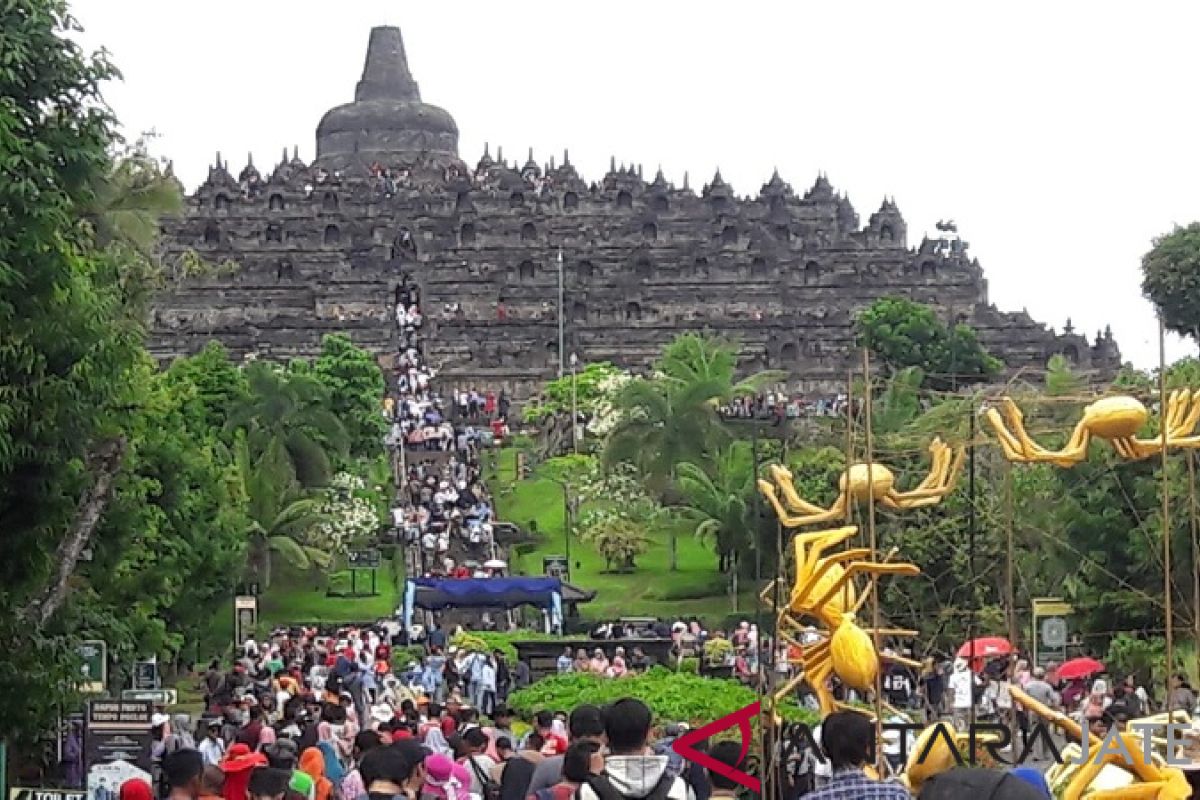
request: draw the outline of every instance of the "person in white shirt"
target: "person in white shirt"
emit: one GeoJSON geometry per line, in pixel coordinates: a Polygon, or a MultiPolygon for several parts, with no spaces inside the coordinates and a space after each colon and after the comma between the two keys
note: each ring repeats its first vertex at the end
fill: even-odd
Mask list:
{"type": "Polygon", "coordinates": [[[497,687],[496,665],[492,657],[479,656],[484,659],[480,676],[480,681],[481,713],[490,716],[495,707],[497,687]]]}
{"type": "Polygon", "coordinates": [[[221,738],[222,723],[220,719],[208,720],[205,739],[198,745],[198,750],[202,756],[206,765],[218,766],[225,755],[225,745],[221,738]]]}
{"type": "Polygon", "coordinates": [[[952,694],[952,706],[954,725],[960,730],[966,730],[969,722],[974,690],[979,683],[978,678],[968,667],[967,662],[963,659],[956,659],[953,670],[948,682],[948,687],[952,694]]]}

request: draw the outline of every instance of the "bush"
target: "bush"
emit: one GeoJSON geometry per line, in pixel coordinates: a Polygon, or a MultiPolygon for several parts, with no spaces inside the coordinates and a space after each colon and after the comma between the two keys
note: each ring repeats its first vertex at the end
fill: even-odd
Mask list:
{"type": "MultiPolygon", "coordinates": [[[[527,718],[542,709],[569,710],[586,703],[603,706],[625,697],[639,698],[650,707],[657,723],[685,721],[692,724],[704,724],[739,710],[756,701],[758,697],[753,690],[735,681],[703,678],[695,674],[656,667],[645,673],[625,678],[615,679],[589,674],[571,674],[549,677],[511,695],[509,699],[510,706],[527,718]]],[[[795,705],[780,706],[780,715],[790,721],[799,721],[814,725],[820,720],[815,713],[795,705]]]]}
{"type": "Polygon", "coordinates": [[[391,665],[393,672],[398,673],[402,671],[406,668],[407,664],[413,661],[420,663],[425,655],[425,648],[421,645],[411,645],[403,647],[394,647],[392,651],[391,661],[391,665]]]}
{"type": "Polygon", "coordinates": [[[450,643],[460,648],[479,649],[489,653],[495,650],[500,650],[508,663],[513,664],[517,659],[517,652],[512,643],[516,641],[558,639],[557,636],[527,629],[513,632],[488,632],[476,631],[464,632],[453,636],[450,643]]]}
{"type": "Polygon", "coordinates": [[[682,673],[693,674],[699,674],[700,670],[700,663],[698,658],[692,657],[685,657],[678,660],[677,671],[682,673]]]}
{"type": "Polygon", "coordinates": [[[724,665],[729,655],[733,653],[733,644],[727,639],[720,638],[718,639],[710,639],[706,641],[703,647],[703,652],[706,662],[710,665],[724,665]]]}

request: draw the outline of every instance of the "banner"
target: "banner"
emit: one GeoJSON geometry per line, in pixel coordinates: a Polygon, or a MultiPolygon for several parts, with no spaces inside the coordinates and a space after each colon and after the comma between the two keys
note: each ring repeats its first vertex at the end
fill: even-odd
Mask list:
{"type": "Polygon", "coordinates": [[[123,701],[90,701],[87,705],[84,742],[84,764],[87,776],[86,787],[92,800],[117,800],[121,784],[130,779],[139,778],[150,782],[152,738],[150,728],[152,709],[151,703],[123,701]]]}

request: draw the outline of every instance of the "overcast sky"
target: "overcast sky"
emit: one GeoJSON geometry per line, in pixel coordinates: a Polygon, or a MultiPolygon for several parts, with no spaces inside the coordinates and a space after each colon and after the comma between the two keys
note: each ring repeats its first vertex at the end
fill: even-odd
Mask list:
{"type": "MultiPolygon", "coordinates": [[[[696,190],[719,169],[739,194],[754,194],[775,168],[802,193],[823,170],[837,189],[848,193],[864,222],[887,194],[895,197],[915,245],[942,218],[953,218],[986,270],[992,302],[1061,328],[1069,316],[1087,336],[1110,323],[1126,358],[1143,367],[1157,364],[1157,328],[1151,307],[1141,296],[1139,262],[1154,236],[1200,218],[1200,158],[1197,154],[1200,3],[965,2],[627,2],[384,2],[380,0],[209,0],[199,3],[134,0],[73,0],[87,47],[107,46],[125,79],[105,92],[130,134],[154,128],[161,135],[154,149],[172,158],[188,189],[195,188],[219,149],[237,173],[250,150],[258,166],[272,168],[285,144],[312,159],[316,124],[326,109],[352,99],[372,25],[400,25],[422,99],[451,111],[460,129],[460,155],[473,165],[486,142],[523,162],[530,145],[541,163],[566,149],[586,179],[599,179],[610,159],[643,164],[648,180],[659,165],[676,185],[687,171],[696,190]]],[[[1189,354],[1194,346],[1173,340],[1168,357],[1189,354]]]]}

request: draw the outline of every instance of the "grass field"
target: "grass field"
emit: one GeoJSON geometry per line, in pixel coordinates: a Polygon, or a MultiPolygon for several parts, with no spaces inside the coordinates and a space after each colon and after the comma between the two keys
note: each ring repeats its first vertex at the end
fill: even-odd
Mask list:
{"type": "MultiPolygon", "coordinates": [[[[586,617],[698,615],[715,622],[733,613],[725,588],[724,579],[716,569],[716,559],[711,549],[686,530],[678,532],[678,570],[669,571],[669,533],[664,530],[648,532],[652,542],[650,550],[637,559],[637,570],[629,574],[606,573],[604,560],[591,545],[572,539],[570,546],[573,583],[583,588],[597,591],[596,599],[580,609],[586,617]]],[[[509,448],[494,453],[488,468],[490,485],[496,498],[499,517],[536,531],[537,541],[518,558],[514,567],[528,574],[542,574],[542,556],[566,554],[567,543],[564,537],[565,508],[562,487],[553,481],[538,477],[536,472],[527,480],[515,482],[517,450],[509,448]]],[[[752,592],[745,592],[739,599],[740,611],[753,611],[755,599],[752,592]]]]}
{"type": "MultiPolygon", "coordinates": [[[[269,629],[272,625],[314,622],[330,623],[364,621],[391,616],[400,603],[402,575],[398,578],[390,561],[384,558],[376,579],[378,595],[370,597],[330,597],[325,593],[328,589],[349,593],[351,581],[349,570],[334,571],[326,577],[317,572],[300,572],[283,565],[276,565],[271,586],[260,599],[260,629],[269,629]]],[[[357,579],[357,591],[365,594],[370,588],[370,573],[360,570],[357,579]]]]}

